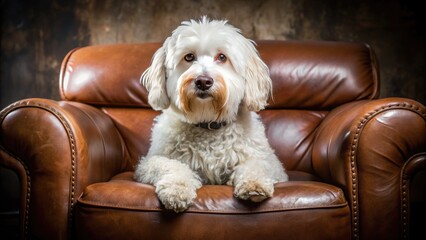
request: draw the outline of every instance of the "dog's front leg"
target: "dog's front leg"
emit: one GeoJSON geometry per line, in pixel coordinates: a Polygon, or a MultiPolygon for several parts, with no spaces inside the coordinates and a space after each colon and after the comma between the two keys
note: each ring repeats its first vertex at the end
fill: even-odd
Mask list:
{"type": "Polygon", "coordinates": [[[227,184],[235,186],[234,192],[234,196],[240,199],[246,200],[250,200],[254,202],[259,202],[263,201],[268,198],[272,197],[274,190],[274,183],[281,181],[287,181],[287,175],[281,171],[282,167],[278,163],[278,161],[249,160],[241,164],[236,167],[234,172],[229,183],[227,184]]]}
{"type": "Polygon", "coordinates": [[[179,161],[160,156],[153,156],[141,160],[135,171],[136,180],[140,182],[154,185],[156,188],[156,194],[166,209],[174,210],[176,212],[181,212],[189,208],[196,196],[196,192],[202,185],[198,175],[191,170],[187,165],[179,161]]]}

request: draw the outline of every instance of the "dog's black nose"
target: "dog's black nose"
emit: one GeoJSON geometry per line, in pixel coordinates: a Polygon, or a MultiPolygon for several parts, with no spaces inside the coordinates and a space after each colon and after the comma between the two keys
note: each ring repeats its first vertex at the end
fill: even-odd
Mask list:
{"type": "Polygon", "coordinates": [[[202,75],[200,76],[198,76],[195,80],[195,84],[199,90],[205,91],[211,88],[213,84],[214,80],[211,77],[202,75]]]}

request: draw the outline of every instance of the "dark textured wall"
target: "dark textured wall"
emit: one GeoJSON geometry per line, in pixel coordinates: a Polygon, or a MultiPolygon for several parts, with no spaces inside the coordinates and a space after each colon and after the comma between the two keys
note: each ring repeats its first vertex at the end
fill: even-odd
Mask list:
{"type": "Polygon", "coordinates": [[[371,45],[377,54],[381,65],[381,97],[398,96],[413,98],[425,104],[426,100],[425,61],[425,26],[421,24],[424,16],[419,3],[412,1],[389,0],[385,1],[366,1],[268,0],[219,0],[215,1],[203,0],[181,1],[163,0],[79,0],[75,1],[59,0],[2,0],[1,71],[0,84],[1,88],[0,107],[4,107],[16,100],[29,97],[42,97],[59,99],[58,80],[60,64],[65,54],[74,47],[92,44],[102,44],[132,42],[163,41],[181,21],[206,15],[215,18],[226,18],[234,25],[240,28],[248,38],[258,39],[324,40],[365,42],[371,45]]]}

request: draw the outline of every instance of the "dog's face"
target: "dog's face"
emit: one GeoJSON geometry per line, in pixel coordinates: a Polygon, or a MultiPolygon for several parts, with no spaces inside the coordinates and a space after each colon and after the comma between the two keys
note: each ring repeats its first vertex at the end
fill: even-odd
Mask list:
{"type": "Polygon", "coordinates": [[[240,107],[245,107],[252,111],[257,111],[264,108],[271,92],[272,85],[268,67],[259,57],[253,42],[243,37],[239,30],[223,21],[209,20],[204,16],[199,22],[192,20],[181,24],[166,40],[161,48],[154,55],[151,66],[143,74],[141,80],[149,92],[148,99],[151,106],[157,110],[169,109],[176,112],[185,122],[194,123],[217,121],[233,121],[236,117],[240,107]]]}

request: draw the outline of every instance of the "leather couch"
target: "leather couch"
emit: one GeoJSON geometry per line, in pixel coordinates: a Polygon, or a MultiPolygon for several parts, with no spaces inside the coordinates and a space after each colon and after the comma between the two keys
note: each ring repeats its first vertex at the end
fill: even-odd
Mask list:
{"type": "Polygon", "coordinates": [[[320,239],[409,239],[413,224],[412,195],[425,199],[424,185],[413,184],[414,177],[426,170],[426,108],[418,102],[404,98],[379,98],[380,83],[378,60],[369,45],[356,43],[296,41],[258,41],[258,50],[270,69],[273,85],[273,98],[266,109],[260,112],[268,139],[288,171],[291,181],[276,184],[274,196],[260,204],[236,199],[230,186],[205,185],[199,190],[194,204],[188,211],[179,214],[165,210],[156,197],[153,186],[134,182],[132,172],[139,156],[146,153],[150,143],[150,132],[154,117],[159,114],[148,106],[146,90],[139,83],[140,77],[160,43],[128,44],[83,47],[70,51],[62,63],[59,81],[61,101],[33,98],[15,102],[0,112],[0,164],[16,172],[20,180],[20,234],[22,238],[47,239],[320,239]]]}

